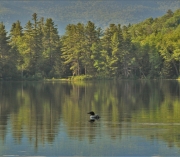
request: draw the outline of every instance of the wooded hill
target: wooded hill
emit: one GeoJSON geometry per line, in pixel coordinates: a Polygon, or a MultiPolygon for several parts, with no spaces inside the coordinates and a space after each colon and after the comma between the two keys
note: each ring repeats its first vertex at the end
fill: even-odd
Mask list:
{"type": "Polygon", "coordinates": [[[58,0],[60,1],[54,0],[35,0],[37,1],[31,0],[1,0],[0,5],[0,19],[5,25],[7,30],[9,31],[13,22],[20,21],[23,26],[27,23],[33,13],[37,13],[39,17],[52,18],[54,22],[58,25],[59,34],[63,35],[66,26],[70,23],[79,23],[77,22],[86,23],[88,20],[96,24],[96,26],[100,27],[103,29],[108,26],[112,23],[116,24],[120,23],[122,25],[127,25],[130,23],[132,24],[140,22],[149,17],[153,17],[153,18],[161,16],[165,14],[168,9],[170,9],[173,11],[180,8],[180,4],[179,0],[58,0]]]}
{"type": "Polygon", "coordinates": [[[126,26],[122,26],[119,24],[110,24],[109,27],[103,30],[92,22],[72,24],[67,25],[64,36],[59,36],[57,28],[52,18],[39,18],[35,12],[32,16],[32,20],[28,21],[25,27],[22,28],[20,21],[13,23],[10,31],[8,34],[3,23],[0,23],[0,79],[31,79],[33,80],[45,78],[66,78],[73,75],[83,75],[101,78],[107,77],[114,78],[178,78],[180,74],[180,9],[173,12],[169,9],[164,16],[157,18],[148,18],[140,23],[126,26]]]}

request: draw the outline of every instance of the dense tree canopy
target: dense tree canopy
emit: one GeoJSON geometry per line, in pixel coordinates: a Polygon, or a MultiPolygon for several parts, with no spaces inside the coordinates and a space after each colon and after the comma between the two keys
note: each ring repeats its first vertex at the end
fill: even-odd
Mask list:
{"type": "Polygon", "coordinates": [[[121,26],[120,24],[110,24],[109,27],[104,30],[96,26],[93,22],[89,21],[85,24],[81,23],[67,25],[65,33],[63,36],[59,36],[57,27],[51,18],[46,19],[42,18],[39,19],[36,13],[32,14],[32,19],[27,22],[24,28],[21,25],[20,21],[13,23],[9,35],[6,31],[4,24],[0,22],[0,78],[4,80],[7,79],[33,79],[31,80],[46,78],[64,78],[76,75],[89,75],[93,77],[128,78],[178,78],[180,75],[180,10],[176,10],[174,13],[170,10],[163,16],[155,19],[149,18],[137,24],[125,26],[121,26]]]}

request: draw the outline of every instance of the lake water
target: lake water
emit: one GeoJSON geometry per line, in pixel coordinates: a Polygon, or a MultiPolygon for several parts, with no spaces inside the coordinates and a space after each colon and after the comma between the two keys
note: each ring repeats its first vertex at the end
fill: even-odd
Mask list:
{"type": "Polygon", "coordinates": [[[92,156],[180,156],[180,82],[167,80],[165,81],[102,81],[81,83],[53,82],[0,82],[0,156],[92,156]],[[89,122],[88,111],[93,111],[100,115],[100,119],[93,122],[89,122]]]}

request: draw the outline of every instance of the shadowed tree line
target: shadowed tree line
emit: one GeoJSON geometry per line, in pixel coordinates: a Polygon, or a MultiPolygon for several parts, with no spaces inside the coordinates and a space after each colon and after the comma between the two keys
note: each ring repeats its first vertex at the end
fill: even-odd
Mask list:
{"type": "Polygon", "coordinates": [[[32,16],[32,20],[28,21],[24,28],[21,25],[20,21],[13,23],[10,32],[7,34],[4,24],[0,22],[0,77],[2,80],[11,79],[23,79],[36,80],[46,78],[66,78],[70,76],[77,76],[82,75],[100,78],[178,78],[180,73],[180,10],[176,10],[174,13],[169,9],[164,16],[157,18],[148,18],[140,23],[126,26],[122,26],[119,24],[110,24],[109,27],[103,30],[90,21],[85,24],[81,23],[67,25],[64,36],[59,36],[58,33],[57,27],[51,18],[39,18],[35,12],[32,16]]]}

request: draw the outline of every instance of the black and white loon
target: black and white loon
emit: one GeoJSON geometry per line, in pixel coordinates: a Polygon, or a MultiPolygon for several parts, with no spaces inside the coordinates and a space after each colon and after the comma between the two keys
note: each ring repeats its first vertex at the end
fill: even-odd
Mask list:
{"type": "Polygon", "coordinates": [[[92,111],[86,114],[90,114],[90,120],[93,120],[101,118],[100,117],[100,116],[96,114],[92,111]]]}

